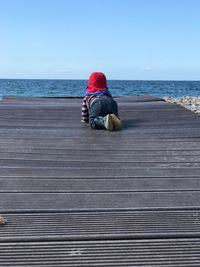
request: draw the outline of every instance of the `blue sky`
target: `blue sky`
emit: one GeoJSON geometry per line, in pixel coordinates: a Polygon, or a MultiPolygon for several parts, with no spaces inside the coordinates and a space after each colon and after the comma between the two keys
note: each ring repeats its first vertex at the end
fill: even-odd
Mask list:
{"type": "Polygon", "coordinates": [[[128,79],[133,80],[137,79],[152,80],[200,80],[200,0],[103,0],[99,1],[87,0],[0,0],[0,78],[87,79],[91,71],[104,71],[109,79],[128,79]]]}

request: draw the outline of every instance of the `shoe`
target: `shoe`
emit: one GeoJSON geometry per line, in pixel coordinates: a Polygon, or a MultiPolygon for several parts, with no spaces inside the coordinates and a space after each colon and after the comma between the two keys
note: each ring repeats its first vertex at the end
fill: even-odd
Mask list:
{"type": "Polygon", "coordinates": [[[107,114],[104,118],[104,124],[105,128],[109,131],[113,131],[113,123],[112,119],[111,114],[107,114]]]}
{"type": "Polygon", "coordinates": [[[114,114],[110,114],[112,119],[112,122],[114,130],[122,130],[122,126],[123,128],[121,120],[114,114]]]}

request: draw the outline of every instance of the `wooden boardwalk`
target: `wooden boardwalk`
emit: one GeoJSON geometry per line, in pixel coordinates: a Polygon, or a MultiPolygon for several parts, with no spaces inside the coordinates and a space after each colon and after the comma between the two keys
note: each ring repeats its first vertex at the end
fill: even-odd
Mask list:
{"type": "Polygon", "coordinates": [[[24,98],[6,97],[0,103],[0,212],[7,220],[6,225],[0,225],[0,266],[82,266],[200,266],[200,117],[180,106],[166,102],[154,97],[122,97],[117,99],[121,118],[124,124],[124,131],[114,132],[92,130],[80,122],[80,110],[82,99],[76,98],[24,98]]]}

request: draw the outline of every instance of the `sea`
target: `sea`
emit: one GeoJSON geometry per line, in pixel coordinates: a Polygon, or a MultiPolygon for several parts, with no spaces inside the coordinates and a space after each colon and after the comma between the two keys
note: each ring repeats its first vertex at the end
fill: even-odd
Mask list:
{"type": "MultiPolygon", "coordinates": [[[[44,97],[80,97],[84,95],[85,88],[87,87],[87,80],[57,80],[22,79],[0,79],[0,98],[3,98],[5,96],[21,96],[44,97]]],[[[141,96],[143,95],[164,97],[165,96],[177,97],[186,96],[200,96],[200,81],[161,81],[133,80],[109,80],[108,85],[109,89],[113,96],[141,96]]]]}

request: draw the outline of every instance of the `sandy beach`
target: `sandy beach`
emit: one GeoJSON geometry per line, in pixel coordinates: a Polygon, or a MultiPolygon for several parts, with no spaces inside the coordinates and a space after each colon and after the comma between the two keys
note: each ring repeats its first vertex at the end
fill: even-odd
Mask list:
{"type": "Polygon", "coordinates": [[[166,102],[174,103],[179,104],[192,111],[198,114],[199,116],[200,114],[200,96],[196,97],[192,96],[185,96],[176,98],[170,97],[163,97],[166,102]]]}

